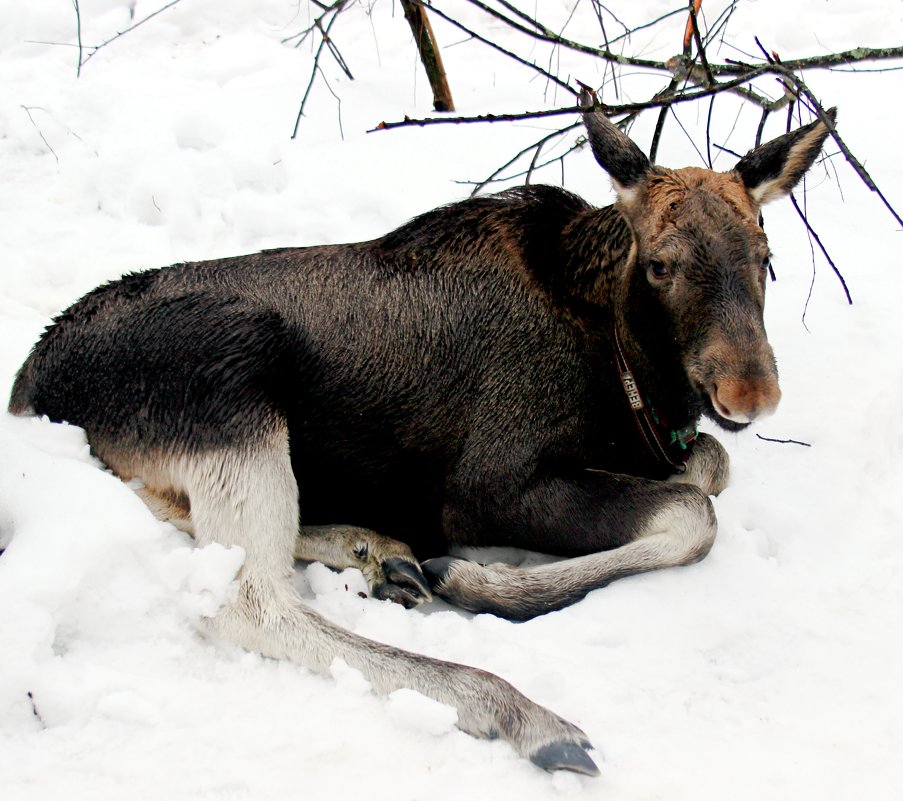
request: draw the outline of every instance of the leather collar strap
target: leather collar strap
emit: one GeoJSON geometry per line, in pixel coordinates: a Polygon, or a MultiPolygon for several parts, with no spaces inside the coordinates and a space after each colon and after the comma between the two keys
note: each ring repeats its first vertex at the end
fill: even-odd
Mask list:
{"type": "Polygon", "coordinates": [[[648,400],[644,402],[638,386],[624,354],[616,324],[612,325],[613,334],[612,338],[619,375],[636,423],[642,437],[653,456],[676,473],[683,473],[686,469],[686,462],[689,457],[689,444],[696,439],[697,431],[695,424],[691,421],[684,429],[675,430],[669,429],[660,420],[648,400]]]}

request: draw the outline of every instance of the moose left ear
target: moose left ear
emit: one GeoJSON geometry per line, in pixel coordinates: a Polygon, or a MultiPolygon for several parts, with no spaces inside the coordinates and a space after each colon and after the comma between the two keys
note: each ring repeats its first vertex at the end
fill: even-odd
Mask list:
{"type": "Polygon", "coordinates": [[[579,97],[578,104],[584,110],[583,117],[592,151],[597,161],[610,176],[614,187],[622,202],[628,203],[635,195],[635,190],[645,179],[650,168],[650,164],[646,156],[632,140],[612,123],[603,112],[593,109],[594,102],[593,97],[585,87],[579,97]]]}
{"type": "MultiPolygon", "coordinates": [[[[789,194],[816,159],[829,132],[825,124],[818,120],[764,144],[746,154],[737,164],[734,169],[740,176],[754,201],[761,205],[789,194]]],[[[826,112],[833,125],[836,118],[836,107],[826,112]]]]}

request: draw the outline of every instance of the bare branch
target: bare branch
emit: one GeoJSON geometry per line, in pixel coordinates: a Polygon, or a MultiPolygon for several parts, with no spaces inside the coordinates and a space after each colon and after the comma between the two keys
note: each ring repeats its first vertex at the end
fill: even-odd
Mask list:
{"type": "Polygon", "coordinates": [[[555,137],[563,135],[581,126],[582,122],[576,122],[554,131],[544,136],[535,142],[521,150],[498,168],[486,178],[479,182],[475,182],[470,196],[476,196],[487,184],[505,180],[511,180],[518,177],[527,177],[527,184],[533,172],[541,168],[562,160],[571,152],[582,147],[585,141],[578,138],[578,142],[573,145],[566,153],[537,165],[539,152],[544,145],[555,137]],[[527,170],[500,178],[501,173],[531,151],[536,151],[527,170]]]}
{"type": "Polygon", "coordinates": [[[77,71],[76,78],[80,77],[83,60],[83,49],[79,0],[72,0],[76,16],[77,29],[76,31],[77,35],[78,57],[77,71]]]}
{"type": "Polygon", "coordinates": [[[862,163],[855,157],[837,131],[833,122],[806,83],[791,72],[785,63],[780,65],[786,70],[786,78],[794,84],[797,90],[811,105],[819,119],[828,129],[847,161],[851,165],[865,185],[873,192],[877,194],[883,204],[902,228],[903,220],[874,181],[862,163]]]}
{"type": "Polygon", "coordinates": [[[405,127],[422,127],[441,124],[494,123],[530,119],[536,119],[580,112],[583,111],[576,105],[555,109],[519,113],[501,114],[488,114],[471,116],[432,118],[410,118],[406,116],[404,120],[392,122],[381,122],[367,132],[369,133],[405,127]]]}
{"type": "Polygon", "coordinates": [[[809,443],[792,439],[780,439],[767,437],[757,433],[756,436],[761,440],[768,442],[783,444],[793,444],[811,448],[811,443],[809,443]]]}
{"type": "MultiPolygon", "coordinates": [[[[533,47],[538,42],[553,46],[549,64],[540,67],[532,57],[525,58],[514,38],[505,48],[456,19],[450,11],[439,9],[428,0],[415,0],[426,3],[428,10],[474,39],[576,95],[573,79],[563,80],[553,65],[559,47],[605,62],[602,85],[608,82],[609,70],[619,100],[620,68],[630,67],[667,77],[667,84],[649,99],[595,106],[609,117],[619,119],[622,126],[646,111],[659,110],[649,154],[654,164],[667,118],[678,104],[709,99],[705,120],[705,153],[696,147],[701,159],[711,167],[714,148],[733,153],[728,147],[713,142],[713,105],[718,94],[728,92],[761,109],[754,144],[761,144],[767,120],[773,112],[787,108],[788,120],[804,106],[825,124],[850,166],[903,227],[902,219],[837,132],[821,104],[803,78],[806,70],[848,68],[860,63],[903,59],[903,47],[875,48],[859,47],[844,51],[784,61],[756,39],[761,56],[741,52],[749,61],[726,59],[721,63],[712,62],[706,48],[723,36],[739,2],[732,0],[723,8],[705,33],[700,24],[702,0],[686,0],[682,9],[673,10],[652,21],[632,29],[618,19],[598,0],[590,0],[605,46],[594,47],[563,36],[567,21],[556,30],[507,0],[466,0],[469,4],[521,36],[533,47]],[[663,61],[614,53],[612,43],[626,39],[633,33],[656,24],[678,12],[688,15],[681,52],[663,61]],[[623,28],[623,33],[610,39],[603,10],[623,28]],[[771,90],[765,78],[772,78],[776,91],[771,90]]],[[[521,178],[528,184],[537,169],[562,159],[583,144],[580,139],[561,156],[540,162],[548,143],[581,125],[577,122],[547,134],[512,156],[484,180],[474,183],[474,195],[490,183],[521,178]],[[515,173],[506,172],[513,166],[529,158],[526,169],[515,173]]],[[[372,131],[443,124],[496,123],[514,122],[581,113],[580,107],[564,107],[514,113],[494,113],[448,118],[423,118],[381,122],[372,131]]],[[[852,302],[847,283],[794,197],[795,208],[843,287],[848,302],[852,302]]],[[[577,6],[570,6],[569,22],[577,6]]],[[[729,143],[733,127],[724,144],[729,143]]]]}
{"type": "MultiPolygon", "coordinates": [[[[345,7],[347,0],[338,0],[319,17],[315,20],[311,27],[301,34],[302,38],[299,42],[303,41],[312,30],[316,29],[320,31],[321,37],[320,42],[316,50],[309,80],[302,99],[296,119],[291,138],[296,139],[301,119],[318,73],[322,76],[323,72],[320,66],[320,59],[324,48],[330,40],[330,32],[335,22],[345,7]],[[324,28],[321,21],[331,12],[331,17],[324,28]]],[[[344,62],[338,59],[341,67],[344,62]]],[[[345,72],[350,76],[350,70],[345,72]]]]}
{"type": "MultiPolygon", "coordinates": [[[[650,163],[655,163],[657,156],[657,152],[667,116],[669,112],[670,106],[666,105],[661,107],[658,117],[651,144],[649,154],[650,163]]],[[[656,97],[672,97],[679,83],[677,80],[672,78],[668,86],[656,97]]]]}
{"type": "Polygon", "coordinates": [[[698,25],[697,13],[702,4],[702,0],[689,0],[689,24],[691,28],[691,32],[697,48],[697,56],[701,62],[705,76],[705,85],[709,86],[714,83],[714,78],[706,56],[706,52],[701,37],[698,25]]]}
{"type": "Polygon", "coordinates": [[[29,119],[50,153],[54,156],[56,163],[59,164],[59,158],[46,138],[34,119],[31,113],[32,110],[38,110],[45,111],[45,109],[38,107],[31,107],[23,105],[21,107],[26,113],[29,119]]]}
{"type": "Polygon", "coordinates": [[[541,41],[546,41],[563,46],[574,51],[596,56],[618,64],[657,69],[661,69],[661,62],[624,56],[608,50],[604,50],[576,42],[559,35],[545,26],[531,18],[527,17],[537,30],[531,30],[488,6],[480,0],[466,0],[468,2],[518,31],[541,41]]]}
{"type": "Polygon", "coordinates": [[[789,70],[796,71],[812,69],[822,69],[866,61],[893,60],[903,58],[903,47],[875,48],[859,47],[837,53],[792,60],[782,60],[783,66],[789,70]]]}
{"type": "Polygon", "coordinates": [[[544,77],[577,96],[580,92],[564,81],[535,63],[527,60],[491,41],[475,31],[461,23],[433,5],[429,5],[425,7],[432,13],[451,24],[474,39],[505,55],[515,61],[539,73],[544,77]]]}
{"type": "Polygon", "coordinates": [[[846,297],[849,305],[853,304],[852,298],[844,277],[832,259],[818,234],[811,225],[806,214],[802,210],[795,196],[791,192],[790,197],[791,201],[797,213],[827,261],[840,282],[846,297]]]}
{"type": "Polygon", "coordinates": [[[443,112],[455,111],[453,100],[439,49],[423,3],[419,0],[401,0],[402,9],[414,36],[416,46],[433,92],[435,110],[443,112]]]}
{"type": "Polygon", "coordinates": [[[80,15],[78,15],[78,6],[77,1],[75,4],[78,17],[79,37],[79,47],[80,49],[78,73],[80,75],[81,68],[100,50],[128,33],[134,30],[158,15],[178,4],[182,0],[171,0],[163,6],[137,22],[118,32],[113,36],[97,45],[91,46],[91,52],[82,59],[81,55],[80,24],[80,15]]]}

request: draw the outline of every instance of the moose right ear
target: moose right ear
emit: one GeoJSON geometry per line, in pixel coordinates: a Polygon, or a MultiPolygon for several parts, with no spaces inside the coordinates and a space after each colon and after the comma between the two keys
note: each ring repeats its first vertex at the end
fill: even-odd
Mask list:
{"type": "MultiPolygon", "coordinates": [[[[816,121],[764,144],[746,154],[733,169],[738,173],[754,201],[761,205],[789,194],[817,158],[829,133],[829,129],[822,121],[816,121]]],[[[833,126],[836,119],[836,108],[831,108],[825,113],[833,126]]]]}
{"type": "Polygon", "coordinates": [[[650,168],[650,164],[646,156],[632,140],[612,123],[603,112],[594,109],[594,100],[588,89],[584,88],[579,96],[578,103],[584,110],[583,118],[593,153],[597,161],[610,176],[620,199],[629,202],[634,194],[633,190],[644,180],[650,168]]]}

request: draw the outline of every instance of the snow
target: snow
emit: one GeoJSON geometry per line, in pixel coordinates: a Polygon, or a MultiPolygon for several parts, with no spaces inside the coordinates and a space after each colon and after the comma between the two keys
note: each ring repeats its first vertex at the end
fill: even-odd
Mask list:
{"type": "MultiPolygon", "coordinates": [[[[232,596],[240,549],[194,548],[189,537],[154,519],[132,492],[95,461],[79,428],[0,416],[0,699],[0,795],[5,801],[77,799],[497,798],[716,799],[892,799],[903,785],[900,672],[903,631],[903,517],[898,504],[903,449],[899,229],[878,201],[837,157],[835,169],[815,168],[807,181],[809,213],[851,286],[852,308],[817,252],[814,279],[809,240],[788,201],[765,210],[779,281],[769,288],[768,329],[780,363],[784,398],[778,413],[755,430],[767,437],[805,441],[812,447],[764,442],[751,433],[720,436],[733,457],[733,483],[715,502],[720,529],[713,552],[699,565],[622,580],[567,609],[521,624],[463,613],[438,602],[413,611],[357,595],[366,586],[357,571],[333,572],[318,564],[298,570],[297,587],[312,607],[361,635],[494,671],[589,733],[602,778],[544,774],[502,742],[477,741],[454,728],[455,711],[405,689],[380,699],[360,675],[338,661],[327,678],[202,637],[198,621],[232,596]]],[[[49,318],[92,287],[130,270],[273,247],[366,239],[469,191],[457,181],[482,178],[553,124],[439,127],[367,134],[377,122],[426,115],[431,100],[399,7],[387,0],[355,6],[335,31],[356,80],[327,72],[342,107],[320,84],[295,141],[288,138],[311,65],[311,52],[279,43],[309,23],[307,4],[278,0],[247,4],[186,0],[96,53],[76,80],[75,17],[68,1],[0,2],[0,397],[49,318]]],[[[725,39],[750,52],[753,34],[786,57],[902,41],[903,19],[897,3],[742,2],[725,39]]],[[[839,128],[890,199],[903,208],[903,177],[898,144],[900,73],[823,73],[810,77],[817,94],[840,109],[839,128]]],[[[538,109],[568,102],[538,79],[470,42],[443,52],[459,112],[538,109]]],[[[81,0],[83,40],[98,43],[164,4],[142,0],[81,0]]],[[[600,205],[610,201],[609,184],[588,153],[575,154],[565,166],[565,185],[600,205]]],[[[670,56],[683,30],[683,16],[633,38],[629,52],[670,56]]],[[[659,158],[674,167],[700,159],[671,122],[659,158]]],[[[673,2],[610,3],[620,17],[637,22],[671,9],[673,2]]],[[[740,107],[726,98],[715,106],[715,141],[725,141],[740,107]]],[[[566,30],[578,39],[598,38],[589,3],[584,2],[566,30]]],[[[563,74],[601,83],[601,69],[562,53],[563,74]]],[[[749,109],[738,118],[730,146],[744,150],[759,118],[749,109]]],[[[682,108],[679,118],[704,142],[705,109],[682,108]]],[[[621,89],[641,96],[659,83],[634,74],[621,89]]],[[[563,24],[573,3],[553,0],[542,11],[563,24]]],[[[633,128],[636,140],[647,147],[655,118],[648,115],[633,128]]],[[[444,44],[464,38],[436,21],[444,44]]],[[[776,114],[766,133],[777,136],[783,123],[776,114]]],[[[716,167],[728,169],[733,157],[718,153],[716,167]]],[[[561,181],[556,167],[540,178],[561,181]]]]}

